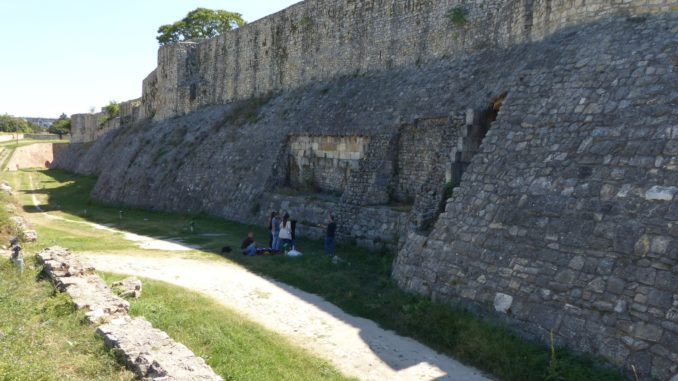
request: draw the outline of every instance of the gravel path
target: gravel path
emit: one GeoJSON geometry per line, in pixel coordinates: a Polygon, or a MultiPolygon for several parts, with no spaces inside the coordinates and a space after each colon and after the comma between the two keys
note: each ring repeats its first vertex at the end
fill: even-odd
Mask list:
{"type": "Polygon", "coordinates": [[[187,259],[169,255],[163,258],[153,257],[94,254],[80,255],[98,270],[139,276],[163,281],[204,293],[214,298],[227,307],[238,311],[252,320],[271,330],[286,336],[294,343],[327,360],[347,375],[356,377],[362,380],[447,380],[474,381],[489,380],[477,370],[461,364],[453,359],[440,354],[413,340],[382,329],[370,320],[351,316],[332,304],[315,295],[304,292],[290,286],[263,278],[233,264],[187,259]]]}
{"type": "MultiPolygon", "coordinates": [[[[464,365],[413,340],[383,329],[372,321],[350,315],[318,296],[304,292],[288,285],[263,278],[235,264],[181,258],[169,253],[165,256],[115,255],[80,253],[81,258],[101,271],[132,275],[163,281],[200,292],[212,297],[225,306],[235,310],[270,330],[281,334],[294,343],[327,360],[345,374],[363,380],[387,381],[452,380],[459,381],[490,381],[476,369],[464,365]]],[[[136,241],[141,249],[172,250],[188,250],[192,248],[173,241],[135,235],[94,223],[75,221],[44,213],[39,201],[33,193],[32,201],[38,211],[49,219],[81,223],[93,228],[117,234],[122,233],[123,239],[136,241]]],[[[34,190],[33,179],[29,174],[30,187],[34,190]]]]}

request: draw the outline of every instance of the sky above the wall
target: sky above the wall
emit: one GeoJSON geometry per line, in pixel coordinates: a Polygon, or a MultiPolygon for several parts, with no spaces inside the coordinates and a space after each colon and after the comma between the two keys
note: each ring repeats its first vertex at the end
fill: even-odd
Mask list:
{"type": "Polygon", "coordinates": [[[28,117],[57,117],[63,112],[68,114],[89,112],[92,107],[98,109],[112,100],[123,101],[140,97],[142,80],[155,68],[158,44],[155,38],[158,27],[181,19],[190,11],[198,7],[226,10],[241,13],[248,23],[290,6],[300,0],[124,0],[110,1],[88,0],[0,0],[0,34],[2,41],[0,48],[0,113],[28,117]]]}

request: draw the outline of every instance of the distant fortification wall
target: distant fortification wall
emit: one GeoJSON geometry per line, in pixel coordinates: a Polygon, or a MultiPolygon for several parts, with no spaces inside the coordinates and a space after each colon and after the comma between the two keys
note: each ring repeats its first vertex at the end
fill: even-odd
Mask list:
{"type": "Polygon", "coordinates": [[[131,124],[143,118],[140,99],[136,99],[120,103],[120,111],[118,116],[110,118],[104,109],[97,113],[77,114],[71,115],[71,141],[75,143],[81,143],[94,141],[106,133],[131,124]]]}

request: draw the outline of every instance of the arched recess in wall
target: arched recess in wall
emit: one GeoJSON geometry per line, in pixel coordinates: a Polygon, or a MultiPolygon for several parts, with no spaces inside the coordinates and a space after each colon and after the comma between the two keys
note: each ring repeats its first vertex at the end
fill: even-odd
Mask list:
{"type": "Polygon", "coordinates": [[[458,186],[461,182],[462,177],[472,159],[480,150],[481,144],[498,116],[500,110],[509,92],[504,92],[499,95],[491,99],[487,107],[481,110],[477,110],[471,109],[467,110],[466,126],[464,126],[459,138],[459,142],[452,167],[452,178],[451,182],[454,187],[458,186]]]}

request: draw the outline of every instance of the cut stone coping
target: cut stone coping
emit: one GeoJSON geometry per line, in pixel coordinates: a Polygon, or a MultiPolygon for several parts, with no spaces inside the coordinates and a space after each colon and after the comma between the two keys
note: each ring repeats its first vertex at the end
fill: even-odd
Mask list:
{"type": "Polygon", "coordinates": [[[152,327],[152,324],[142,317],[129,317],[129,303],[113,293],[100,277],[96,276],[94,267],[83,264],[65,248],[55,246],[44,249],[36,254],[38,262],[43,265],[43,270],[59,291],[67,293],[71,297],[76,308],[86,310],[86,319],[89,323],[98,327],[96,332],[103,337],[105,346],[115,351],[129,369],[133,371],[139,378],[151,380],[223,380],[204,361],[185,346],[172,340],[165,332],[152,327]]]}
{"type": "Polygon", "coordinates": [[[205,362],[202,358],[195,356],[192,351],[183,345],[174,341],[163,331],[152,327],[151,323],[142,318],[125,316],[102,325],[97,328],[97,333],[103,337],[106,347],[112,348],[118,353],[129,369],[133,370],[136,375],[143,378],[169,380],[221,380],[205,362]]]}

